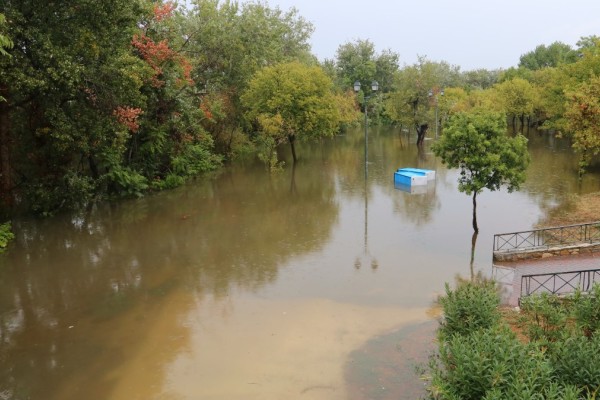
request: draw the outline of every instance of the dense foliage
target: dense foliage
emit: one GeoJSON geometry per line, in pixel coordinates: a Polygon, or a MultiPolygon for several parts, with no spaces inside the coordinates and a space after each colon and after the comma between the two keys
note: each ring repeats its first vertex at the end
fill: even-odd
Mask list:
{"type": "MultiPolygon", "coordinates": [[[[340,44],[334,60],[317,61],[308,44],[314,27],[293,9],[285,11],[258,1],[192,0],[184,7],[168,0],[53,1],[47,4],[34,0],[5,0],[0,6],[0,216],[8,216],[18,207],[44,215],[106,197],[139,196],[149,191],[174,187],[243,153],[257,152],[266,163],[272,163],[273,146],[300,138],[329,136],[341,128],[359,121],[358,111],[369,96],[369,116],[372,122],[396,124],[416,135],[420,145],[431,126],[444,135],[444,124],[455,114],[482,108],[512,117],[513,130],[536,125],[573,138],[574,149],[581,153],[581,172],[595,161],[598,150],[596,89],[600,68],[599,40],[594,36],[582,38],[575,49],[560,42],[541,46],[522,56],[517,69],[461,71],[459,67],[421,57],[412,65],[400,66],[400,55],[388,49],[378,52],[374,43],[362,39],[340,44]],[[254,103],[267,104],[252,86],[274,68],[311,69],[329,103],[312,105],[331,117],[326,125],[313,125],[312,131],[281,135],[283,125],[299,124],[288,119],[293,114],[258,112],[254,103]],[[354,81],[361,81],[363,89],[356,95],[351,91],[354,81]],[[367,87],[374,80],[379,82],[379,92],[371,93],[367,87]]],[[[307,88],[291,85],[281,89],[279,99],[307,88]]]]}
{"type": "Polygon", "coordinates": [[[525,180],[525,172],[529,162],[529,155],[527,149],[527,139],[521,135],[513,137],[508,136],[506,132],[506,119],[503,114],[491,112],[484,110],[476,110],[454,114],[447,123],[444,134],[432,147],[433,153],[440,157],[442,162],[450,167],[459,169],[458,190],[473,196],[473,230],[478,233],[478,228],[476,216],[476,196],[484,189],[495,191],[505,186],[510,193],[519,187],[525,180]]]}
{"type": "Polygon", "coordinates": [[[294,142],[299,140],[332,136],[342,120],[342,115],[336,106],[337,102],[333,90],[333,81],[318,67],[309,67],[295,62],[293,63],[279,64],[262,70],[252,79],[247,90],[242,97],[242,103],[248,111],[246,115],[250,122],[258,126],[259,132],[259,139],[263,146],[261,154],[265,161],[272,167],[277,166],[277,157],[275,147],[285,142],[290,143],[294,163],[297,159],[294,142]]]}
{"type": "Polygon", "coordinates": [[[1,12],[5,13],[13,46],[8,56],[0,59],[0,91],[6,100],[0,106],[0,125],[2,192],[7,195],[6,202],[17,200],[42,215],[83,203],[98,195],[140,195],[150,188],[161,188],[218,165],[219,159],[210,153],[212,142],[199,125],[205,116],[200,108],[200,98],[194,94],[190,60],[179,50],[182,39],[173,23],[175,5],[136,1],[112,0],[100,3],[81,0],[68,3],[52,2],[42,7],[35,1],[4,2],[1,12]]]}
{"type": "Polygon", "coordinates": [[[14,238],[14,234],[11,231],[11,224],[9,223],[3,223],[5,224],[0,224],[0,253],[6,248],[9,242],[10,241],[14,238]]]}
{"type": "Polygon", "coordinates": [[[528,298],[523,302],[521,312],[510,328],[497,305],[499,301],[496,286],[488,282],[461,282],[455,290],[446,289],[446,296],[439,299],[445,316],[439,331],[439,353],[430,360],[429,394],[431,399],[593,399],[600,386],[600,337],[597,333],[600,305],[600,286],[596,285],[590,295],[579,293],[565,299],[547,295],[528,298]]]}

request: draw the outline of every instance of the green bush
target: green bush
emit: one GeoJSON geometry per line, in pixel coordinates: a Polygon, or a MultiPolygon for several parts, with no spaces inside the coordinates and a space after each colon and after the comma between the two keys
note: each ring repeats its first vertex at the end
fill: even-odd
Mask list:
{"type": "Polygon", "coordinates": [[[576,292],[573,299],[573,313],[576,321],[577,327],[581,329],[586,336],[590,337],[595,334],[600,330],[600,284],[595,284],[589,294],[584,294],[580,291],[576,292]]]}
{"type": "Polygon", "coordinates": [[[82,174],[72,171],[66,171],[64,175],[57,177],[46,177],[48,178],[33,181],[25,185],[25,190],[28,207],[36,214],[42,216],[49,216],[54,215],[59,209],[76,209],[83,206],[92,200],[96,191],[96,187],[91,178],[82,174]]]}
{"type": "Polygon", "coordinates": [[[11,226],[10,221],[6,223],[0,224],[0,252],[2,252],[7,246],[9,242],[13,239],[14,239],[14,235],[11,231],[11,226]]]}
{"type": "Polygon", "coordinates": [[[171,162],[171,166],[173,173],[183,177],[194,176],[207,171],[214,170],[221,162],[221,158],[210,153],[210,150],[199,144],[186,146],[184,153],[172,158],[171,162]]]}
{"type": "Polygon", "coordinates": [[[452,398],[467,400],[489,398],[508,398],[507,394],[513,393],[517,399],[534,398],[529,395],[551,386],[553,369],[541,352],[537,351],[533,346],[519,342],[514,334],[505,326],[497,326],[490,329],[484,329],[469,335],[453,335],[446,343],[440,343],[439,361],[441,365],[431,364],[432,378],[431,392],[435,398],[445,399],[452,398]]]}
{"type": "Polygon", "coordinates": [[[600,335],[595,335],[591,339],[581,335],[570,337],[560,343],[555,343],[547,349],[558,380],[564,383],[573,385],[591,392],[595,391],[600,385],[600,335]]]}
{"type": "Polygon", "coordinates": [[[162,190],[171,189],[183,185],[185,182],[185,178],[181,176],[174,174],[169,174],[163,179],[157,179],[152,182],[152,188],[158,190],[162,190]]]}
{"type": "Polygon", "coordinates": [[[494,283],[482,281],[477,283],[459,283],[458,287],[452,291],[447,283],[445,287],[446,295],[438,300],[443,309],[444,317],[440,331],[442,335],[450,336],[456,334],[464,335],[469,334],[477,330],[489,328],[497,325],[500,319],[500,315],[498,308],[500,301],[496,287],[494,283]]]}
{"type": "Polygon", "coordinates": [[[446,296],[440,299],[445,315],[445,320],[440,327],[439,354],[431,359],[429,367],[431,378],[429,390],[431,399],[483,399],[487,400],[506,399],[543,399],[547,400],[572,399],[595,399],[600,389],[600,337],[597,333],[600,326],[600,285],[595,285],[589,294],[579,292],[572,296],[562,297],[547,294],[528,297],[522,301],[520,323],[528,340],[519,340],[506,323],[498,320],[499,316],[494,286],[488,283],[467,283],[460,284],[454,292],[446,285],[446,296]]]}
{"type": "Polygon", "coordinates": [[[133,197],[141,197],[149,187],[147,179],[142,175],[135,171],[129,168],[115,167],[102,177],[108,186],[110,192],[118,196],[133,197]]]}
{"type": "Polygon", "coordinates": [[[562,340],[570,334],[567,325],[570,312],[569,306],[570,302],[555,295],[544,293],[540,295],[534,295],[523,298],[521,302],[522,316],[520,320],[530,340],[538,341],[545,345],[549,343],[562,340]]]}

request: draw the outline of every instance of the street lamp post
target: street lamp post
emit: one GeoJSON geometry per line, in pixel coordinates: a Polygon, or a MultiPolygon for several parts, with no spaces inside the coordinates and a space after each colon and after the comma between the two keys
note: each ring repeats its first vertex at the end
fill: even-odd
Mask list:
{"type": "MultiPolygon", "coordinates": [[[[438,136],[438,127],[439,123],[438,114],[438,93],[434,93],[433,89],[429,91],[428,96],[430,97],[434,97],[435,107],[435,137],[437,140],[438,136]]],[[[439,95],[444,96],[444,90],[442,89],[439,93],[439,95]]]]}
{"type": "MultiPolygon", "coordinates": [[[[366,96],[365,94],[364,99],[364,111],[365,141],[365,178],[368,173],[367,161],[368,163],[368,109],[367,105],[368,101],[371,96],[366,96]]],[[[361,88],[361,84],[359,80],[355,81],[353,88],[355,92],[359,92],[361,88]]],[[[371,86],[372,91],[375,92],[379,90],[379,85],[377,81],[372,81],[371,86]]]]}

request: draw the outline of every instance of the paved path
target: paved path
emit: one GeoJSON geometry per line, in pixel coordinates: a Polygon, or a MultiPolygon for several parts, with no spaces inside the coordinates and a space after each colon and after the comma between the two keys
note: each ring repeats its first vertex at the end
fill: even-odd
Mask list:
{"type": "Polygon", "coordinates": [[[493,276],[503,289],[503,303],[513,306],[517,306],[519,297],[521,292],[521,278],[523,275],[536,274],[542,274],[564,272],[568,280],[568,271],[583,271],[587,270],[600,269],[600,254],[596,253],[589,254],[562,256],[558,256],[541,259],[516,261],[514,262],[496,262],[493,268],[493,276]]]}

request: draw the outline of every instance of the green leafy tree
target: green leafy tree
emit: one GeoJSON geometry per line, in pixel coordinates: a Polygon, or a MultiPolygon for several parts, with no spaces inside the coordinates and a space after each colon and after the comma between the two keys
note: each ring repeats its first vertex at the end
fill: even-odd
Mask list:
{"type": "Polygon", "coordinates": [[[130,53],[130,40],[146,10],[140,3],[124,0],[108,0],[102,3],[77,0],[66,4],[62,2],[48,2],[43,6],[32,0],[1,2],[0,10],[6,17],[7,27],[14,45],[9,51],[10,57],[0,57],[0,93],[7,101],[0,103],[0,145],[2,149],[2,161],[0,174],[3,178],[1,192],[10,198],[28,199],[31,207],[42,213],[56,210],[90,198],[94,191],[94,182],[89,167],[90,156],[96,157],[116,142],[113,134],[116,124],[114,111],[117,106],[134,102],[138,98],[140,77],[145,73],[143,66],[130,53]]]}
{"type": "Polygon", "coordinates": [[[177,186],[187,178],[209,170],[219,164],[219,158],[212,154],[213,140],[201,126],[201,122],[210,118],[210,111],[202,107],[201,100],[195,91],[191,61],[184,51],[188,43],[185,38],[189,36],[174,3],[153,3],[152,12],[140,25],[140,30],[133,35],[131,43],[134,52],[151,72],[143,81],[140,91],[143,96],[139,109],[129,105],[117,107],[115,115],[119,123],[122,136],[126,138],[123,151],[105,162],[118,164],[109,169],[114,172],[107,176],[110,182],[117,185],[117,192],[143,193],[146,186],[159,189],[177,186]],[[132,179],[123,180],[128,174],[132,179]]]}
{"type": "Polygon", "coordinates": [[[527,139],[520,135],[513,137],[508,137],[506,133],[506,126],[505,115],[498,113],[482,110],[474,110],[469,112],[459,113],[451,116],[444,129],[444,133],[439,141],[432,146],[432,150],[449,168],[459,168],[458,190],[472,196],[473,206],[473,216],[472,223],[475,234],[479,231],[476,214],[476,197],[484,189],[495,191],[506,185],[509,192],[516,190],[525,179],[525,172],[529,162],[529,155],[527,149],[527,139]]]}
{"type": "Polygon", "coordinates": [[[520,57],[519,67],[522,67],[531,70],[536,70],[551,67],[556,67],[562,64],[575,62],[577,59],[577,52],[573,50],[570,46],[561,42],[554,42],[548,46],[542,45],[537,46],[534,51],[528,52],[520,57]]]}
{"type": "Polygon", "coordinates": [[[465,89],[471,90],[476,89],[489,89],[499,81],[501,73],[500,70],[494,70],[479,69],[463,72],[461,74],[462,85],[464,85],[465,89]]]}
{"type": "Polygon", "coordinates": [[[13,47],[13,42],[9,39],[11,38],[7,36],[4,31],[6,26],[6,19],[4,15],[0,13],[0,56],[7,56],[9,55],[7,51],[13,47]]]}
{"type": "MultiPolygon", "coordinates": [[[[8,129],[0,129],[0,191],[2,195],[0,199],[4,203],[8,202],[8,194],[11,187],[10,160],[9,161],[10,153],[9,146],[8,129]]],[[[13,48],[13,43],[8,36],[4,34],[6,23],[6,19],[4,15],[0,13],[0,57],[9,57],[7,50],[13,48]]],[[[0,116],[6,115],[6,105],[0,105],[0,116]]],[[[0,104],[7,100],[2,96],[3,92],[0,90],[0,104]]],[[[7,123],[0,120],[0,126],[7,123]]]]}
{"type": "Polygon", "coordinates": [[[185,19],[187,40],[185,50],[191,57],[194,66],[193,75],[197,91],[202,97],[203,107],[210,112],[212,119],[204,121],[203,126],[212,136],[218,151],[233,158],[247,144],[247,137],[243,135],[243,109],[240,98],[254,74],[262,68],[280,63],[298,60],[308,63],[317,63],[310,53],[309,39],[314,29],[311,23],[302,18],[294,8],[284,11],[276,7],[269,7],[266,3],[253,1],[247,2],[211,0],[193,0],[193,7],[185,19]]]}
{"type": "Polygon", "coordinates": [[[600,153],[600,77],[595,77],[588,82],[581,85],[578,90],[569,92],[568,97],[569,101],[565,115],[567,122],[566,128],[572,134],[573,144],[573,148],[580,153],[580,175],[584,173],[585,168],[590,164],[592,157],[600,153]]]}
{"type": "Polygon", "coordinates": [[[258,72],[249,85],[241,100],[247,110],[246,115],[249,120],[259,128],[259,139],[268,145],[269,153],[267,160],[273,165],[273,147],[286,142],[290,144],[294,163],[297,159],[295,148],[295,141],[334,135],[338,128],[341,116],[333,90],[333,83],[320,67],[312,66],[306,66],[297,62],[291,62],[268,67],[258,72]]]}
{"type": "Polygon", "coordinates": [[[502,82],[494,87],[497,92],[505,112],[509,116],[512,118],[514,128],[516,118],[520,118],[521,126],[525,126],[525,118],[530,118],[533,114],[536,103],[536,98],[537,92],[531,83],[524,79],[520,78],[516,78],[502,82]]]}
{"type": "Polygon", "coordinates": [[[358,40],[354,43],[348,42],[339,46],[336,53],[336,62],[337,74],[340,86],[348,88],[353,87],[354,82],[358,81],[362,83],[369,83],[376,79],[377,64],[375,57],[375,46],[370,40],[358,40]]]}
{"type": "Polygon", "coordinates": [[[357,98],[364,109],[365,97],[370,96],[369,106],[374,112],[370,115],[378,120],[382,117],[389,117],[390,113],[384,110],[383,102],[385,94],[393,90],[395,77],[399,69],[399,55],[388,49],[376,54],[375,46],[370,40],[357,40],[353,42],[348,42],[339,46],[336,54],[335,67],[336,84],[342,91],[353,87],[355,81],[359,81],[362,85],[357,98]],[[378,92],[384,95],[372,96],[371,85],[372,81],[377,81],[379,85],[378,92]]]}
{"type": "Polygon", "coordinates": [[[0,224],[0,253],[2,253],[6,248],[11,240],[14,239],[14,235],[11,231],[11,226],[10,222],[6,222],[8,223],[4,223],[0,224]]]}
{"type": "Polygon", "coordinates": [[[598,43],[600,43],[600,36],[594,35],[593,35],[585,37],[581,37],[579,41],[576,43],[578,47],[578,55],[581,55],[582,50],[593,50],[598,48],[598,43]]]}
{"type": "Polygon", "coordinates": [[[429,61],[421,56],[416,64],[405,67],[396,74],[393,89],[386,97],[385,104],[386,113],[391,120],[402,125],[414,127],[418,135],[417,146],[423,142],[430,122],[434,120],[435,98],[441,99],[441,90],[446,87],[456,85],[460,80],[460,75],[457,67],[453,67],[445,63],[438,63],[429,61]]]}
{"type": "Polygon", "coordinates": [[[211,139],[199,124],[208,117],[200,107],[200,98],[194,91],[191,63],[183,52],[187,41],[175,3],[167,1],[126,0],[51,2],[42,7],[34,0],[1,2],[0,12],[6,15],[7,27],[15,46],[8,51],[11,57],[0,57],[0,93],[7,101],[0,103],[0,145],[2,194],[15,199],[26,199],[31,210],[44,215],[107,195],[140,195],[149,189],[172,186],[189,176],[214,166],[218,161],[212,155],[211,139]]]}

